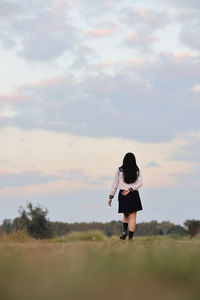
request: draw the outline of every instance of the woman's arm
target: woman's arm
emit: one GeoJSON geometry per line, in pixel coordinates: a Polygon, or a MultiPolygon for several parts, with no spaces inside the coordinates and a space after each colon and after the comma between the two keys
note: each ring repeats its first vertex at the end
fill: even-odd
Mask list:
{"type": "Polygon", "coordinates": [[[119,170],[118,167],[115,173],[114,179],[111,187],[109,198],[112,199],[113,199],[119,184],[119,170]]]}

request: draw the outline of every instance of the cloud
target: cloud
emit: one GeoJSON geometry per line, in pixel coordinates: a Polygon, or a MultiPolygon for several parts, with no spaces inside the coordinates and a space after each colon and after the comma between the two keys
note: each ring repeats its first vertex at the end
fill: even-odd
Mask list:
{"type": "Polygon", "coordinates": [[[13,48],[15,45],[16,47],[16,40],[12,38],[11,31],[8,35],[7,29],[12,21],[13,18],[15,18],[16,14],[20,12],[20,5],[19,5],[16,3],[9,3],[8,1],[4,1],[2,0],[0,3],[0,15],[1,19],[0,24],[0,41],[4,46],[6,49],[13,48]]]}
{"type": "Polygon", "coordinates": [[[182,44],[190,48],[190,49],[199,51],[200,49],[200,38],[198,34],[198,29],[196,29],[200,26],[200,22],[198,19],[198,22],[190,22],[184,25],[183,25],[182,29],[180,33],[180,39],[182,43],[182,44]]]}
{"type": "Polygon", "coordinates": [[[90,51],[93,47],[92,43],[95,38],[111,37],[114,32],[117,33],[112,41],[113,46],[115,43],[120,47],[127,47],[127,45],[142,52],[149,50],[152,45],[159,40],[157,33],[168,25],[171,19],[170,15],[166,12],[161,12],[151,9],[140,9],[123,4],[119,1],[104,1],[88,0],[71,2],[62,0],[58,1],[21,1],[18,0],[14,3],[8,3],[4,1],[1,5],[6,14],[2,14],[2,23],[0,27],[0,31],[1,43],[4,47],[12,49],[22,59],[29,63],[36,63],[45,64],[54,62],[59,63],[58,59],[70,61],[74,61],[71,65],[71,69],[78,69],[88,65],[91,60],[95,58],[100,58],[102,54],[98,57],[98,53],[90,51]],[[136,37],[131,39],[129,34],[136,32],[136,37]]]}
{"type": "Polygon", "coordinates": [[[84,182],[87,182],[88,183],[90,178],[89,176],[85,174],[83,170],[75,169],[62,169],[64,170],[59,170],[58,173],[59,174],[63,177],[61,178],[66,178],[67,180],[74,181],[80,181],[80,180],[84,182]]]}
{"type": "Polygon", "coordinates": [[[145,187],[166,186],[170,186],[177,185],[176,181],[170,176],[178,171],[183,173],[190,172],[195,164],[186,160],[178,161],[172,158],[167,160],[172,154],[179,152],[183,145],[187,145],[187,140],[176,138],[170,143],[140,143],[132,139],[112,138],[95,138],[78,136],[69,134],[44,130],[35,130],[19,129],[12,127],[0,130],[1,150],[0,170],[5,170],[10,174],[25,174],[29,172],[39,172],[45,176],[54,176],[60,179],[49,182],[40,183],[25,187],[4,189],[1,193],[1,196],[35,194],[43,194],[47,193],[60,194],[67,191],[78,189],[90,188],[93,190],[105,188],[109,189],[112,181],[112,179],[109,184],[109,178],[113,178],[116,167],[121,165],[122,160],[126,152],[133,151],[137,158],[137,163],[144,175],[146,183],[145,187]],[[155,162],[159,164],[160,168],[145,168],[149,162],[155,162]],[[13,147],[15,150],[13,156],[13,147]]]}
{"type": "Polygon", "coordinates": [[[150,9],[145,9],[141,10],[133,6],[124,6],[120,11],[120,20],[122,24],[127,26],[127,27],[130,32],[125,38],[126,44],[142,52],[146,51],[150,51],[151,46],[157,41],[160,39],[156,34],[161,30],[162,30],[170,23],[171,19],[170,15],[164,11],[160,12],[150,9]]]}
{"type": "Polygon", "coordinates": [[[106,28],[102,29],[91,29],[86,31],[86,34],[92,37],[103,37],[108,36],[112,34],[114,30],[113,28],[106,28]]]}
{"type": "MultiPolygon", "coordinates": [[[[25,197],[33,195],[37,195],[54,194],[54,195],[61,194],[74,190],[81,188],[86,189],[91,188],[91,191],[94,187],[96,180],[91,180],[90,176],[86,175],[84,171],[76,169],[70,168],[72,169],[59,170],[61,171],[54,170],[54,175],[45,174],[45,175],[38,171],[27,171],[15,173],[9,171],[5,171],[1,170],[0,175],[0,197],[7,197],[9,198],[15,196],[21,197],[25,197]]],[[[100,180],[98,187],[105,185],[105,180],[100,180]]]]}
{"type": "Polygon", "coordinates": [[[22,49],[18,51],[18,55],[23,58],[33,63],[35,61],[47,62],[62,55],[67,51],[73,51],[76,47],[75,48],[76,43],[79,43],[74,30],[71,26],[68,26],[63,33],[51,33],[53,32],[48,33],[44,33],[40,32],[40,33],[32,31],[31,35],[27,35],[23,41],[23,45],[22,49]]]}
{"type": "Polygon", "coordinates": [[[193,89],[195,92],[199,92],[200,90],[200,84],[196,85],[195,85],[193,89]]]}
{"type": "Polygon", "coordinates": [[[52,61],[65,54],[71,55],[79,52],[79,49],[84,47],[88,49],[87,55],[90,55],[90,50],[85,43],[81,35],[81,29],[75,25],[72,24],[70,16],[69,17],[71,6],[69,2],[60,0],[59,2],[34,1],[34,3],[30,1],[18,1],[15,3],[9,4],[5,2],[1,3],[1,8],[7,13],[2,15],[2,23],[0,27],[0,36],[2,45],[7,48],[16,48],[16,52],[19,57],[22,58],[31,63],[37,62],[44,63],[52,61]]]}
{"type": "Polygon", "coordinates": [[[153,167],[157,167],[161,166],[157,163],[153,161],[149,162],[146,166],[146,168],[153,167]]]}
{"type": "Polygon", "coordinates": [[[198,9],[186,8],[183,7],[181,10],[176,13],[176,21],[178,25],[179,23],[180,29],[179,37],[182,44],[192,50],[199,50],[200,48],[200,40],[198,32],[199,25],[200,27],[199,13],[198,9]]]}
{"type": "Polygon", "coordinates": [[[35,185],[52,181],[59,180],[60,178],[56,176],[52,175],[43,175],[38,172],[28,171],[30,172],[18,173],[13,174],[15,173],[3,172],[1,169],[0,178],[0,188],[1,190],[7,187],[22,187],[31,185],[35,185]]]}
{"type": "Polygon", "coordinates": [[[102,72],[95,76],[89,74],[78,81],[73,75],[63,76],[47,79],[43,82],[39,82],[32,85],[26,85],[19,87],[16,94],[7,98],[9,103],[16,114],[9,119],[9,124],[15,126],[28,129],[38,128],[94,137],[123,137],[145,142],[149,141],[156,142],[170,141],[180,133],[199,129],[199,118],[198,113],[200,106],[197,93],[193,90],[195,83],[199,85],[200,69],[200,62],[195,58],[188,56],[178,57],[174,55],[161,53],[157,61],[149,60],[140,63],[128,62],[120,66],[113,76],[102,72]],[[28,99],[25,101],[14,101],[17,99],[28,99]]]}
{"type": "Polygon", "coordinates": [[[141,29],[145,30],[149,32],[154,32],[160,30],[164,28],[170,23],[171,19],[171,17],[168,12],[164,11],[158,11],[150,9],[139,9],[133,6],[127,6],[122,8],[120,12],[121,16],[120,20],[135,28],[141,29]]]}
{"type": "Polygon", "coordinates": [[[126,38],[127,45],[138,48],[141,51],[147,51],[149,48],[149,46],[153,46],[151,45],[159,39],[154,35],[145,34],[141,33],[130,33],[126,38]]]}
{"type": "Polygon", "coordinates": [[[84,19],[88,22],[95,24],[100,21],[101,22],[103,18],[103,20],[112,18],[112,16],[117,10],[118,6],[120,3],[120,1],[118,0],[112,1],[114,0],[109,1],[109,2],[105,0],[82,0],[77,4],[79,4],[79,8],[81,12],[81,16],[84,16],[84,19]]]}
{"type": "Polygon", "coordinates": [[[187,141],[187,145],[185,145],[177,149],[176,153],[171,153],[173,154],[169,155],[169,159],[172,159],[178,161],[188,161],[195,162],[199,164],[200,164],[200,158],[199,154],[200,144],[200,128],[199,131],[194,131],[184,135],[184,137],[187,141]]]}
{"type": "Polygon", "coordinates": [[[179,9],[184,7],[189,8],[200,9],[200,2],[197,0],[168,0],[168,2],[170,5],[177,6],[179,9]]]}

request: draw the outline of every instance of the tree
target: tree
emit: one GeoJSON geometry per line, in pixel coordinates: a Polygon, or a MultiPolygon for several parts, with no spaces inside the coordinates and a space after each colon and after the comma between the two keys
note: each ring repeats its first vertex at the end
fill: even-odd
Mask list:
{"type": "Polygon", "coordinates": [[[188,234],[189,234],[191,238],[195,236],[199,231],[200,233],[200,221],[192,219],[193,220],[186,220],[184,223],[185,226],[188,234]]]}
{"type": "Polygon", "coordinates": [[[36,207],[34,209],[31,203],[28,203],[27,207],[29,210],[27,214],[31,218],[31,222],[30,222],[28,227],[28,231],[30,234],[32,236],[36,238],[51,238],[53,235],[53,229],[50,222],[46,218],[46,217],[48,213],[47,207],[44,211],[39,205],[36,207]]]}
{"type": "Polygon", "coordinates": [[[11,233],[12,229],[12,220],[10,219],[5,219],[4,218],[3,223],[1,227],[2,231],[8,234],[11,233]]]}
{"type": "Polygon", "coordinates": [[[27,203],[27,210],[21,207],[19,209],[20,217],[14,219],[13,222],[13,229],[26,229],[27,232],[33,237],[42,239],[49,238],[53,237],[53,228],[51,223],[46,217],[48,213],[48,212],[47,208],[43,209],[42,207],[38,205],[34,207],[31,203],[27,203]]]}
{"type": "Polygon", "coordinates": [[[31,221],[28,217],[26,211],[23,209],[21,208],[19,209],[20,217],[15,218],[12,223],[12,229],[15,230],[19,230],[26,229],[24,230],[28,231],[28,227],[31,221]]]}

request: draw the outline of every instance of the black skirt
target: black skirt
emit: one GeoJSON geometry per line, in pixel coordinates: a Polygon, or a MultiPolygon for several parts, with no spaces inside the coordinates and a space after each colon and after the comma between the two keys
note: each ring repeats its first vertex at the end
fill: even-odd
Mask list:
{"type": "Polygon", "coordinates": [[[125,196],[122,195],[122,191],[124,191],[120,189],[119,191],[118,198],[118,213],[131,212],[133,212],[138,211],[143,209],[140,197],[139,192],[138,190],[134,190],[130,192],[125,196]]]}

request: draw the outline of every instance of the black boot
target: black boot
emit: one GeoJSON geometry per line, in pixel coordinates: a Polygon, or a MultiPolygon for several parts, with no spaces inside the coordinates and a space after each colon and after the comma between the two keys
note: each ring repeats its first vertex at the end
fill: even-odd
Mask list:
{"type": "Polygon", "coordinates": [[[127,231],[128,227],[128,223],[125,223],[124,221],[123,226],[123,230],[124,230],[121,236],[120,235],[120,239],[125,240],[127,236],[128,232],[127,231]]]}
{"type": "Polygon", "coordinates": [[[134,232],[129,230],[129,240],[133,240],[132,239],[134,232]]]}

